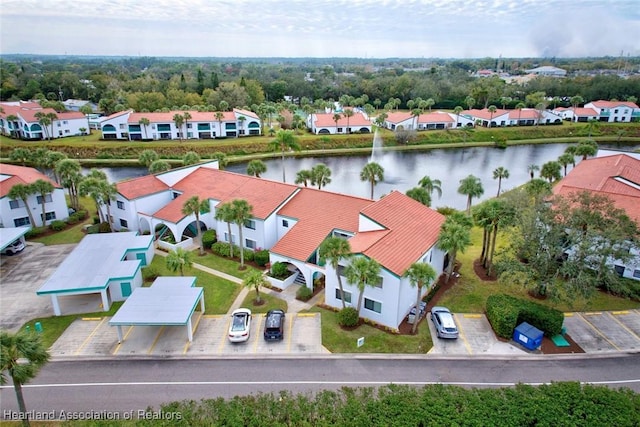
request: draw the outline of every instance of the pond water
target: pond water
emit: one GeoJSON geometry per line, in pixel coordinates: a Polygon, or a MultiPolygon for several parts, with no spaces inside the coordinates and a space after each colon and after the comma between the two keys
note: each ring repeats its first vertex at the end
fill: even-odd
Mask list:
{"type": "MultiPolygon", "coordinates": [[[[400,152],[390,151],[382,153],[375,160],[384,167],[384,181],[376,185],[374,195],[375,199],[394,190],[404,192],[418,185],[418,181],[425,175],[442,182],[442,197],[438,198],[437,194],[432,194],[432,207],[450,206],[460,210],[466,208],[466,197],[457,193],[460,180],[471,174],[481,179],[485,194],[474,202],[496,196],[498,183],[493,177],[493,170],[502,166],[509,171],[509,178],[502,181],[502,191],[519,186],[529,180],[528,165],[535,164],[539,166],[560,156],[569,144],[539,144],[534,145],[511,146],[505,149],[478,147],[447,149],[435,149],[421,152],[413,151],[400,152]]],[[[360,180],[360,171],[372,157],[363,155],[314,158],[285,158],[285,171],[287,182],[293,183],[297,172],[303,169],[309,169],[321,162],[327,165],[332,171],[332,182],[323,188],[332,191],[363,197],[370,197],[370,184],[360,180]]],[[[112,182],[145,175],[147,170],[143,168],[122,167],[124,168],[103,168],[112,182]]],[[[282,181],[282,164],[279,158],[264,161],[268,170],[261,177],[278,181],[282,181]]],[[[227,166],[227,170],[239,173],[246,173],[246,162],[227,166]]],[[[612,154],[613,152],[601,149],[598,155],[612,154]]],[[[623,146],[624,151],[636,149],[637,146],[623,146]]],[[[623,148],[609,145],[604,148],[617,149],[623,148]]]]}

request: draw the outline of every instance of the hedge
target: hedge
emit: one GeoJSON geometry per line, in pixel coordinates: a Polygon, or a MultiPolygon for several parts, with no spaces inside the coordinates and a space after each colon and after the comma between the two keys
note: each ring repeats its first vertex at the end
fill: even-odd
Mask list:
{"type": "Polygon", "coordinates": [[[487,317],[497,335],[508,339],[512,338],[514,329],[522,322],[526,322],[541,330],[548,336],[553,336],[561,333],[564,317],[561,311],[530,301],[503,294],[498,294],[490,296],[487,300],[486,309],[487,317]]]}
{"type": "Polygon", "coordinates": [[[204,248],[209,249],[211,248],[213,244],[217,242],[216,230],[212,229],[208,230],[206,230],[202,235],[202,243],[204,247],[204,248]]]}

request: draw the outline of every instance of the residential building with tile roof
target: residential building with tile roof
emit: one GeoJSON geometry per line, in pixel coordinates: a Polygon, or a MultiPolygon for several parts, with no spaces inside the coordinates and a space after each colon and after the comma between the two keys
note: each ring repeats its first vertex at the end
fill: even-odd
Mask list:
{"type": "Polygon", "coordinates": [[[354,113],[353,116],[347,118],[344,114],[335,112],[327,113],[312,113],[310,119],[311,131],[315,134],[336,134],[359,133],[370,133],[372,130],[372,123],[365,113],[352,109],[354,113]],[[336,123],[334,119],[335,115],[340,116],[336,123]]]}
{"type": "Polygon", "coordinates": [[[89,129],[89,122],[86,116],[82,113],[73,111],[61,112],[57,112],[52,108],[44,108],[36,102],[0,102],[0,132],[5,135],[9,135],[19,139],[28,140],[33,140],[56,139],[71,136],[86,134],[89,129]],[[46,126],[41,125],[38,117],[39,113],[46,114],[55,115],[50,124],[46,126]]]}
{"type": "Polygon", "coordinates": [[[261,135],[261,122],[258,116],[253,112],[241,109],[235,109],[229,112],[208,112],[191,110],[187,111],[180,110],[163,112],[135,112],[131,110],[113,114],[101,120],[101,130],[104,139],[152,140],[195,139],[208,139],[256,135],[261,135]],[[182,125],[178,128],[173,117],[177,115],[185,117],[185,113],[188,113],[188,119],[183,119],[182,125]],[[146,125],[144,119],[149,122],[146,125]]]}
{"type": "MultiPolygon", "coordinates": [[[[625,211],[628,216],[640,226],[640,160],[625,154],[614,155],[583,160],[553,187],[553,194],[560,196],[567,196],[573,193],[585,191],[608,197],[616,207],[625,211]]],[[[615,264],[615,268],[625,277],[640,280],[640,248],[632,248],[632,252],[636,255],[635,260],[625,265],[615,264]]]]}
{"type": "Polygon", "coordinates": [[[6,227],[43,226],[42,209],[42,197],[34,193],[27,198],[27,205],[20,199],[16,200],[9,198],[8,194],[13,186],[17,184],[28,185],[32,184],[38,180],[43,180],[51,183],[54,187],[53,191],[45,196],[44,201],[46,215],[44,225],[50,224],[54,220],[63,220],[69,217],[68,209],[63,188],[54,181],[34,168],[5,164],[0,164],[0,225],[6,227]],[[31,224],[27,209],[30,210],[35,224],[31,224]]]}
{"type": "MultiPolygon", "coordinates": [[[[339,308],[342,303],[336,297],[337,281],[335,271],[320,262],[318,250],[322,242],[331,235],[349,239],[355,256],[364,256],[376,260],[382,267],[380,282],[374,287],[367,287],[364,293],[365,303],[360,316],[396,329],[415,303],[416,289],[402,276],[413,262],[429,262],[439,275],[445,267],[446,254],[436,248],[437,238],[444,216],[399,192],[394,191],[378,201],[278,182],[220,170],[215,161],[124,181],[117,184],[118,195],[110,204],[114,230],[125,229],[154,234],[155,238],[170,234],[179,246],[186,239],[191,239],[197,232],[197,227],[216,230],[218,241],[238,243],[239,231],[237,224],[232,224],[230,236],[227,223],[214,219],[218,205],[237,199],[244,199],[253,207],[252,218],[243,225],[243,247],[251,249],[270,249],[270,263],[284,262],[293,273],[289,282],[276,282],[282,289],[295,281],[313,289],[315,279],[325,278],[326,303],[339,308]],[[195,224],[195,216],[182,214],[183,203],[193,195],[209,202],[209,212],[200,214],[200,224],[195,224]]],[[[347,283],[345,287],[356,301],[358,289],[347,283]]]]}
{"type": "Polygon", "coordinates": [[[625,101],[613,101],[600,100],[586,103],[584,108],[591,108],[597,112],[599,121],[610,122],[627,122],[640,120],[640,108],[636,103],[625,101]]]}

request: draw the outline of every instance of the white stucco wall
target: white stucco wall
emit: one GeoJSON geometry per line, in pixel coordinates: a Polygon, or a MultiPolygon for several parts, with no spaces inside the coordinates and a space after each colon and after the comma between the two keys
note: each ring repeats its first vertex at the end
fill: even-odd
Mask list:
{"type": "MultiPolygon", "coordinates": [[[[33,217],[36,226],[39,227],[43,225],[42,218],[42,205],[37,203],[37,199],[38,195],[31,195],[27,200],[27,206],[23,205],[22,201],[18,201],[19,205],[16,209],[11,209],[10,204],[11,199],[7,197],[0,198],[0,212],[2,224],[6,227],[15,227],[14,219],[28,217],[27,208],[29,209],[33,217]]],[[[65,220],[68,216],[68,207],[65,198],[63,189],[55,189],[51,194],[52,202],[45,202],[45,208],[47,213],[51,212],[55,212],[55,220],[65,220]]],[[[49,224],[54,220],[47,220],[45,225],[49,224]]]]}

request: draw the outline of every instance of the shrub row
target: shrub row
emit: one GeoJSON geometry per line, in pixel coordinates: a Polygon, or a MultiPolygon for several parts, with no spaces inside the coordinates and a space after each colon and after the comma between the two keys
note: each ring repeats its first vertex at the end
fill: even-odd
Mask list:
{"type": "Polygon", "coordinates": [[[491,295],[487,300],[486,309],[487,317],[497,335],[501,337],[511,339],[514,330],[521,322],[526,322],[541,330],[548,336],[553,336],[561,333],[564,317],[561,311],[533,302],[513,297],[513,296],[503,294],[491,295]]]}
{"type": "Polygon", "coordinates": [[[207,249],[211,249],[212,245],[217,242],[217,238],[216,231],[217,230],[211,229],[205,231],[202,235],[202,243],[204,248],[207,249]]]}
{"type": "MultiPolygon", "coordinates": [[[[211,249],[213,253],[219,256],[229,258],[231,255],[231,247],[229,243],[217,241],[211,245],[211,249]]],[[[243,249],[244,261],[254,261],[254,252],[248,249],[243,249]]],[[[233,245],[233,254],[234,258],[239,258],[240,250],[239,246],[233,245]]]]}

